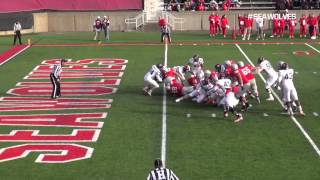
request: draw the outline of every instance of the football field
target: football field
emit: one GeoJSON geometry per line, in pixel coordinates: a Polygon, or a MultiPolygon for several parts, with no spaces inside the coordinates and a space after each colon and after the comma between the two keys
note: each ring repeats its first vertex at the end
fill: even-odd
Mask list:
{"type": "MultiPolygon", "coordinates": [[[[57,180],[120,180],[129,179],[136,180],[145,179],[149,170],[153,168],[154,158],[165,158],[166,166],[172,169],[180,178],[185,180],[242,179],[309,179],[320,179],[320,110],[319,97],[320,86],[318,82],[320,77],[320,44],[316,41],[311,41],[298,39],[289,43],[287,39],[276,39],[263,42],[257,41],[250,42],[225,40],[210,40],[205,33],[199,32],[177,33],[173,38],[173,43],[168,45],[167,58],[165,53],[165,45],[159,43],[159,33],[116,33],[111,37],[113,41],[100,45],[92,40],[92,33],[41,34],[27,35],[25,39],[31,38],[33,43],[31,47],[6,63],[0,66],[0,173],[4,180],[40,180],[44,179],[57,180]],[[296,115],[292,118],[283,113],[280,101],[266,101],[267,96],[262,78],[256,75],[262,102],[258,104],[251,98],[250,102],[253,106],[244,115],[244,120],[238,124],[234,123],[232,117],[224,118],[222,109],[206,104],[199,104],[188,100],[178,103],[174,101],[176,97],[164,95],[162,87],[156,90],[151,97],[142,95],[143,77],[153,64],[163,63],[167,59],[167,66],[184,65],[195,53],[204,58],[204,68],[212,70],[215,64],[222,63],[228,59],[256,64],[259,56],[267,57],[275,68],[279,61],[286,61],[295,71],[294,81],[306,116],[296,115]],[[71,59],[64,68],[61,81],[62,97],[56,100],[50,100],[51,86],[49,76],[52,66],[60,58],[71,59]]],[[[5,37],[0,48],[1,53],[10,48],[11,37],[5,37]]],[[[273,91],[280,95],[278,90],[273,91]]]]}

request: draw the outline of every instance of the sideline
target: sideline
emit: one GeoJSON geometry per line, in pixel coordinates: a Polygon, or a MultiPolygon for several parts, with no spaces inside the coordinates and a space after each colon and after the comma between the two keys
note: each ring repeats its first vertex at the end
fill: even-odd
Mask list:
{"type": "Polygon", "coordinates": [[[29,48],[31,46],[29,45],[18,45],[6,51],[1,54],[0,55],[0,66],[4,64],[18,55],[29,48]]]}

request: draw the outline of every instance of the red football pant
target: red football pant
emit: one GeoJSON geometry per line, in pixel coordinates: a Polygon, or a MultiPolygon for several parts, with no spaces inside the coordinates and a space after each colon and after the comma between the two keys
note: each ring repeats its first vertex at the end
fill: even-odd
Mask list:
{"type": "Polygon", "coordinates": [[[274,26],[276,27],[273,27],[273,32],[272,33],[273,35],[277,35],[278,33],[278,27],[274,26]]]}
{"type": "Polygon", "coordinates": [[[289,35],[290,37],[294,36],[294,27],[290,26],[289,27],[289,35]]]}
{"type": "Polygon", "coordinates": [[[218,32],[221,33],[221,28],[219,24],[215,24],[215,32],[218,33],[218,32]]]}
{"type": "Polygon", "coordinates": [[[244,34],[244,26],[243,25],[239,25],[239,34],[242,35],[244,34]]]}
{"type": "Polygon", "coordinates": [[[227,32],[227,28],[226,27],[222,27],[222,30],[223,36],[226,36],[227,32]]]}
{"type": "Polygon", "coordinates": [[[216,31],[215,33],[215,25],[214,24],[210,24],[210,35],[215,35],[216,31]]]}
{"type": "Polygon", "coordinates": [[[306,26],[300,26],[300,30],[299,34],[302,35],[306,35],[307,31],[306,30],[306,26]]]}

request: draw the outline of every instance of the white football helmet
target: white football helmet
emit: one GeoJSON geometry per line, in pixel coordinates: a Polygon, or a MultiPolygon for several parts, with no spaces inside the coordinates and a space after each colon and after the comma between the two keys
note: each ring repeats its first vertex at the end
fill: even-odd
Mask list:
{"type": "Polygon", "coordinates": [[[209,78],[211,75],[211,71],[209,70],[205,70],[204,75],[205,78],[209,78]]]}
{"type": "Polygon", "coordinates": [[[234,71],[237,70],[238,70],[238,65],[236,64],[232,64],[232,66],[231,66],[234,71]]]}
{"type": "Polygon", "coordinates": [[[244,67],[244,62],[242,61],[238,61],[238,66],[240,67],[244,67]]]}

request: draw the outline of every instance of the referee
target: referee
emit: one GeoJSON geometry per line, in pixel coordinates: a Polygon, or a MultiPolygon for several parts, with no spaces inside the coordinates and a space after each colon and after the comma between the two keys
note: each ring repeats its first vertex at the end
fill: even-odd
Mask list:
{"type": "Polygon", "coordinates": [[[50,79],[53,87],[51,97],[51,99],[56,99],[56,98],[61,96],[60,87],[60,77],[62,70],[62,68],[65,62],[68,62],[64,59],[61,59],[60,62],[60,64],[56,64],[54,65],[52,73],[50,75],[50,79]]]}
{"type": "Polygon", "coordinates": [[[156,159],[154,163],[155,169],[150,171],[150,172],[147,177],[147,180],[179,180],[179,179],[173,172],[173,171],[167,168],[164,168],[161,160],[160,159],[156,159]]]}
{"type": "Polygon", "coordinates": [[[19,21],[18,21],[14,23],[14,40],[13,45],[17,44],[16,43],[16,39],[18,38],[19,39],[19,43],[20,45],[22,44],[21,39],[21,33],[22,27],[19,21]]]}

